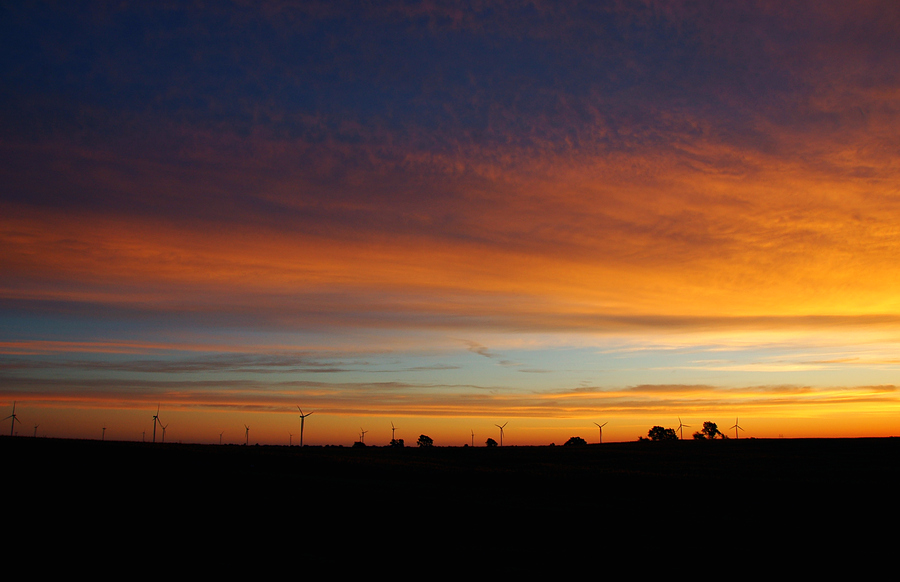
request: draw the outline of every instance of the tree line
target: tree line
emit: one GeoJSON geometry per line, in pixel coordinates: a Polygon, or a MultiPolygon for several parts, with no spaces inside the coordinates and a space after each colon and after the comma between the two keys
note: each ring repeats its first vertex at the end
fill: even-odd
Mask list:
{"type": "MultiPolygon", "coordinates": [[[[694,432],[692,436],[693,440],[704,440],[727,439],[726,435],[719,430],[716,423],[709,421],[705,421],[701,430],[694,432]]],[[[666,428],[657,425],[649,429],[647,437],[640,436],[639,440],[661,441],[674,440],[679,440],[676,430],[672,428],[666,428]]],[[[432,447],[434,443],[433,438],[423,434],[418,438],[416,443],[418,447],[432,447]]],[[[563,446],[578,446],[588,444],[582,437],[572,436],[563,446]]],[[[403,439],[391,439],[390,447],[405,447],[403,439]]],[[[497,447],[497,443],[493,438],[488,438],[485,444],[489,447],[497,447]]],[[[356,442],[353,446],[366,446],[361,442],[356,442]]]]}
{"type": "MultiPolygon", "coordinates": [[[[703,422],[703,428],[699,431],[694,432],[692,436],[693,440],[704,440],[727,439],[728,437],[718,429],[717,424],[710,421],[703,422]]],[[[640,437],[639,440],[663,441],[670,440],[678,440],[678,435],[675,429],[671,428],[666,428],[657,425],[649,429],[647,437],[640,437]]]]}

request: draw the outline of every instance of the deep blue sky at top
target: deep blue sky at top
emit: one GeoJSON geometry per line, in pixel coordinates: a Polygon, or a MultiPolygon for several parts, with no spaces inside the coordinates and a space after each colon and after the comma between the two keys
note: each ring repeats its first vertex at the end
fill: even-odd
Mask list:
{"type": "MultiPolygon", "coordinates": [[[[5,133],[19,138],[89,129],[94,137],[145,128],[156,120],[241,133],[260,127],[279,135],[350,141],[371,139],[371,132],[385,130],[404,139],[428,140],[435,149],[461,138],[499,144],[539,140],[543,147],[581,136],[599,113],[608,126],[651,129],[660,122],[658,112],[684,109],[722,111],[721,119],[732,119],[760,97],[804,91],[804,83],[787,68],[771,68],[771,59],[800,56],[761,50],[759,36],[733,29],[782,36],[791,34],[783,20],[768,22],[749,5],[699,10],[705,16],[720,16],[720,23],[676,17],[653,4],[622,9],[614,3],[566,2],[535,6],[530,3],[446,4],[446,10],[425,11],[416,3],[261,3],[162,3],[31,2],[4,6],[2,76],[8,88],[3,97],[5,133]]],[[[606,147],[627,147],[627,137],[608,134],[606,147]]]]}

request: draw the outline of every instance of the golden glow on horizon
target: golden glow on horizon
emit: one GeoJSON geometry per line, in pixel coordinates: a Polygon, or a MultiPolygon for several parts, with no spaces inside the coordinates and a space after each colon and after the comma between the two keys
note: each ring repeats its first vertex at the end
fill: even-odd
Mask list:
{"type": "MultiPolygon", "coordinates": [[[[483,446],[487,437],[499,441],[496,423],[509,422],[505,430],[504,445],[521,446],[562,445],[570,436],[580,436],[590,443],[598,442],[598,432],[594,421],[609,421],[603,432],[604,443],[637,441],[654,425],[677,428],[679,415],[687,427],[684,433],[686,440],[708,420],[714,422],[729,438],[734,438],[733,425],[737,417],[742,428],[739,438],[850,438],[897,436],[900,432],[896,407],[890,410],[849,407],[841,410],[798,407],[791,412],[762,410],[757,414],[738,408],[730,414],[697,411],[644,413],[558,418],[503,416],[481,416],[413,417],[399,413],[388,415],[362,414],[337,415],[316,411],[304,424],[304,443],[313,446],[337,445],[350,447],[359,437],[360,428],[367,430],[366,445],[388,446],[391,436],[391,421],[398,427],[396,438],[404,440],[406,446],[414,446],[420,433],[432,437],[438,446],[463,446],[471,443],[473,431],[475,446],[483,446]]],[[[290,411],[226,410],[212,411],[195,408],[169,407],[162,405],[159,418],[167,425],[166,442],[218,444],[221,433],[223,444],[245,444],[244,424],[250,426],[250,444],[278,445],[299,444],[299,417],[290,411]]],[[[23,422],[14,429],[18,437],[32,437],[37,423],[37,437],[151,441],[155,406],[127,409],[113,406],[108,408],[71,407],[22,401],[17,403],[17,416],[23,422]]],[[[158,427],[157,442],[163,437],[158,427]]],[[[3,406],[11,409],[11,402],[3,406]]]]}

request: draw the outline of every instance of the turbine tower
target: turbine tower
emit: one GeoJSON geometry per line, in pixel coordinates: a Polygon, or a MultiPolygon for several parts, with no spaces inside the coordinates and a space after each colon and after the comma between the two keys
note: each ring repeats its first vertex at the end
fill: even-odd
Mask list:
{"type": "Polygon", "coordinates": [[[504,428],[508,423],[508,421],[502,425],[503,426],[494,424],[500,429],[500,446],[503,446],[503,442],[504,428]]]}
{"type": "Polygon", "coordinates": [[[677,430],[680,430],[680,434],[681,440],[683,440],[683,428],[688,427],[686,428],[690,428],[690,425],[684,425],[681,420],[678,416],[679,422],[679,426],[677,430]]]}
{"type": "Polygon", "coordinates": [[[245,445],[248,445],[249,443],[249,426],[245,425],[245,436],[246,442],[245,440],[245,445]]]}
{"type": "Polygon", "coordinates": [[[369,431],[366,431],[361,428],[360,438],[360,442],[364,444],[364,435],[369,431]]]}
{"type": "MultiPolygon", "coordinates": [[[[36,439],[37,429],[39,426],[40,425],[36,424],[34,426],[34,436],[36,439]]],[[[105,427],[104,430],[105,432],[105,427]]]]}
{"type": "Polygon", "coordinates": [[[158,403],[158,408],[157,412],[153,417],[153,438],[152,442],[155,443],[156,432],[156,428],[157,424],[161,424],[160,420],[159,419],[159,412],[160,406],[158,403]]]}
{"type": "Polygon", "coordinates": [[[595,422],[594,423],[599,429],[599,442],[602,443],[602,429],[607,423],[608,425],[608,421],[601,424],[599,424],[595,422]]]}
{"type": "Polygon", "coordinates": [[[12,414],[2,420],[11,419],[11,426],[10,437],[14,436],[14,432],[15,422],[19,422],[21,425],[21,421],[17,417],[15,410],[16,406],[16,402],[14,401],[13,409],[12,414]]]}
{"type": "Polygon", "coordinates": [[[469,429],[471,430],[471,440],[472,438],[471,446],[474,447],[474,430],[469,429]]]}
{"type": "Polygon", "coordinates": [[[165,432],[168,425],[169,424],[163,425],[160,422],[160,425],[162,429],[162,437],[161,442],[164,443],[165,441],[165,432]]]}
{"type": "Polygon", "coordinates": [[[391,440],[392,444],[395,439],[395,432],[396,428],[393,423],[394,422],[391,422],[392,428],[392,438],[391,440]]]}
{"type": "Polygon", "coordinates": [[[304,423],[306,417],[314,413],[312,412],[306,414],[302,413],[302,409],[298,405],[298,409],[300,412],[301,427],[300,440],[300,444],[301,448],[303,445],[304,423]]]}
{"type": "Polygon", "coordinates": [[[739,426],[738,422],[738,418],[736,416],[736,424],[729,428],[731,428],[735,429],[735,439],[739,438],[739,430],[744,430],[743,428],[739,426]]]}

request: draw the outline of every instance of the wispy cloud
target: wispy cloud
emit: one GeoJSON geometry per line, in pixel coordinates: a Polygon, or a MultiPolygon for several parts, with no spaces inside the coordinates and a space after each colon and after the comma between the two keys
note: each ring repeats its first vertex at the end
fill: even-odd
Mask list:
{"type": "Polygon", "coordinates": [[[234,408],[281,411],[294,409],[298,400],[324,414],[353,416],[379,414],[430,417],[491,417],[502,416],[550,419],[589,418],[602,414],[620,417],[683,414],[735,414],[762,416],[769,414],[796,414],[798,409],[814,414],[843,411],[851,412],[858,407],[873,405],[895,409],[900,406],[895,385],[818,387],[804,386],[752,386],[735,388],[714,386],[648,385],[615,389],[524,392],[511,387],[390,382],[327,383],[311,381],[195,380],[35,379],[16,380],[15,388],[3,380],[0,392],[4,398],[26,400],[32,405],[94,407],[147,406],[163,400],[168,408],[226,410],[234,408]]]}

